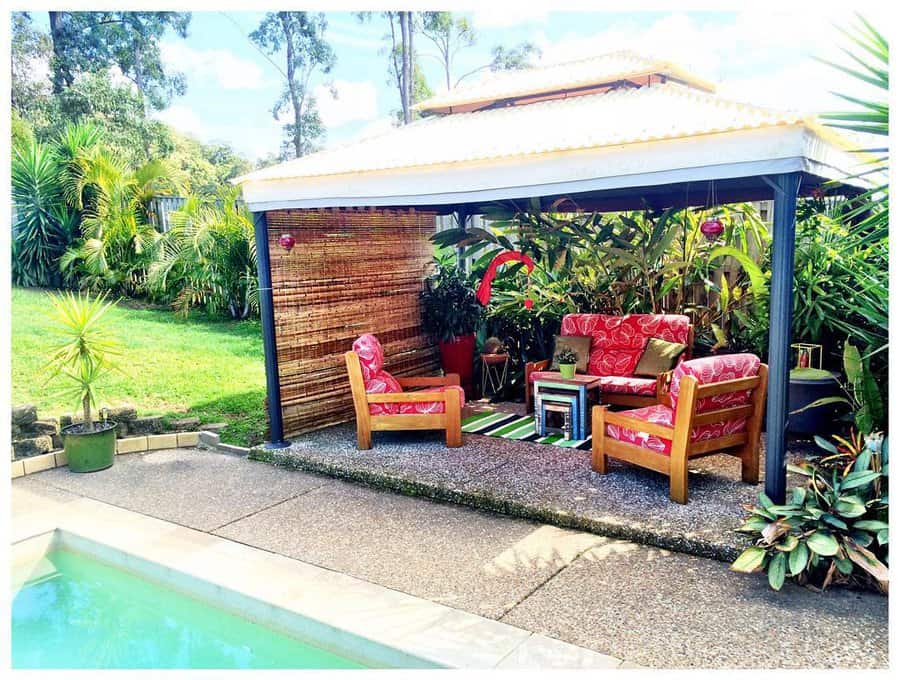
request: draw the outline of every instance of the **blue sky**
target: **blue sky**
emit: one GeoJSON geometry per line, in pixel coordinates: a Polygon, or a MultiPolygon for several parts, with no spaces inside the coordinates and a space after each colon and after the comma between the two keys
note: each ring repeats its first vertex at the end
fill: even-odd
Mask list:
{"type": "MultiPolygon", "coordinates": [[[[543,49],[543,63],[558,62],[626,48],[675,61],[718,84],[722,95],[767,106],[813,112],[837,107],[829,89],[853,90],[856,86],[812,59],[813,55],[837,58],[841,37],[834,24],[849,25],[848,13],[835,14],[826,8],[813,12],[801,6],[791,14],[777,14],[766,8],[755,12],[552,12],[523,3],[515,13],[504,7],[467,13],[479,36],[476,46],[460,53],[455,71],[460,74],[488,62],[490,49],[496,44],[512,45],[528,39],[543,49]]],[[[187,75],[188,91],[156,116],[175,127],[205,141],[226,141],[253,160],[277,150],[281,137],[280,125],[270,113],[282,87],[281,74],[246,38],[262,19],[262,13],[231,11],[224,13],[199,11],[194,14],[187,40],[167,36],[162,47],[167,64],[187,75]]],[[[328,13],[327,37],[337,53],[337,65],[327,77],[318,79],[320,112],[327,128],[326,147],[390,126],[390,112],[399,107],[397,94],[387,81],[387,57],[381,53],[388,24],[377,14],[363,24],[350,12],[328,13]],[[339,100],[331,99],[326,83],[337,89],[339,100]]],[[[443,81],[438,61],[426,57],[423,61],[429,81],[436,90],[443,81]]],[[[422,36],[417,44],[424,54],[435,52],[422,36]]],[[[283,57],[272,57],[281,65],[283,57]]]]}

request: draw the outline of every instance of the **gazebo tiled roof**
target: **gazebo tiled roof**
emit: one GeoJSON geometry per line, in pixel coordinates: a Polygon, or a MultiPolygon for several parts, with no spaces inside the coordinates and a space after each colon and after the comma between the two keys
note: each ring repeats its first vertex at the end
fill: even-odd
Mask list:
{"type": "Polygon", "coordinates": [[[235,181],[243,185],[245,198],[253,209],[379,205],[435,205],[474,200],[490,200],[688,181],[701,181],[797,170],[830,180],[851,175],[858,163],[838,136],[805,116],[728,100],[715,94],[712,86],[668,63],[621,52],[604,56],[535,69],[496,74],[482,83],[456,89],[421,103],[417,108],[430,114],[409,125],[243,175],[235,181]]]}

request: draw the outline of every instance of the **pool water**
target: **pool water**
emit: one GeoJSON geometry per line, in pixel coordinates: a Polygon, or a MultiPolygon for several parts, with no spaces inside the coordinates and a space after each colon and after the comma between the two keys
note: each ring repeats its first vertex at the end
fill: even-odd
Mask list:
{"type": "Polygon", "coordinates": [[[152,668],[253,669],[315,669],[364,668],[360,663],[308,644],[83,555],[61,549],[49,552],[14,597],[12,604],[12,664],[14,668],[60,668],[127,669],[152,668]]]}

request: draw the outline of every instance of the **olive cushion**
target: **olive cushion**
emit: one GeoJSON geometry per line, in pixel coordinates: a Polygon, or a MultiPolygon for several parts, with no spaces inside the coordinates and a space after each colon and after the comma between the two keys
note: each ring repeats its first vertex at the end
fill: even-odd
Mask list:
{"type": "Polygon", "coordinates": [[[667,341],[657,338],[650,338],[634,370],[634,376],[653,377],[671,370],[676,366],[679,358],[687,348],[685,344],[667,341]]]}
{"type": "Polygon", "coordinates": [[[591,337],[587,336],[565,336],[557,335],[555,338],[555,345],[551,370],[554,371],[559,371],[559,364],[557,360],[557,355],[560,350],[565,347],[570,349],[575,353],[577,358],[576,365],[576,373],[586,373],[590,355],[591,337]]]}

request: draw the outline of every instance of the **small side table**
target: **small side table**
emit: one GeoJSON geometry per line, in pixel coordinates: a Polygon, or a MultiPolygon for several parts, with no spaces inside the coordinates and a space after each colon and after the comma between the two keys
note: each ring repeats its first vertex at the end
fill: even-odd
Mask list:
{"type": "Polygon", "coordinates": [[[536,430],[541,434],[545,425],[545,420],[542,414],[542,404],[545,399],[559,403],[562,397],[567,397],[571,400],[572,416],[572,433],[576,439],[587,439],[589,427],[589,392],[600,387],[600,380],[597,376],[579,375],[572,379],[563,378],[558,374],[552,374],[534,383],[534,397],[536,430]]]}
{"type": "Polygon", "coordinates": [[[490,395],[493,396],[499,393],[504,388],[508,376],[509,356],[506,352],[501,354],[481,354],[481,387],[483,396],[488,396],[488,388],[490,388],[490,395]]]}

